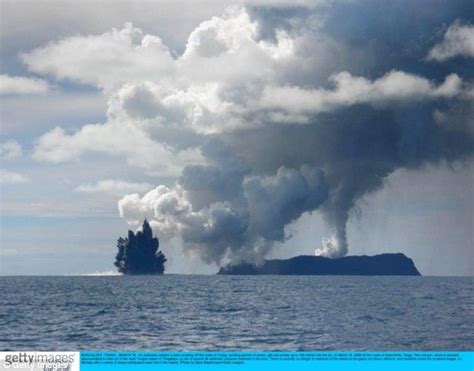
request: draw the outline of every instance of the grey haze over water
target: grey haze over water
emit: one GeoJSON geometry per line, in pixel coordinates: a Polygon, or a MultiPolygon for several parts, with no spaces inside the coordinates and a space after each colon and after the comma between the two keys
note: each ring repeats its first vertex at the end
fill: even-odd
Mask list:
{"type": "Polygon", "coordinates": [[[109,349],[180,350],[472,350],[474,342],[474,299],[472,277],[406,277],[236,276],[165,275],[161,276],[61,277],[0,277],[0,290],[2,297],[0,308],[0,350],[105,350],[109,349]]]}

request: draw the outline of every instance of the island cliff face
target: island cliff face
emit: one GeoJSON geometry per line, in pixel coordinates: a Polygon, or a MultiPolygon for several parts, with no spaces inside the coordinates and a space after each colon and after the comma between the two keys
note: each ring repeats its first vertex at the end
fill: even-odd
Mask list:
{"type": "Polygon", "coordinates": [[[415,266],[413,260],[401,253],[396,253],[392,254],[383,254],[372,256],[350,256],[334,259],[327,258],[319,256],[299,256],[283,260],[265,260],[263,264],[258,266],[252,264],[246,263],[235,265],[229,265],[220,269],[218,274],[227,275],[365,275],[398,275],[419,276],[421,275],[415,266]]]}

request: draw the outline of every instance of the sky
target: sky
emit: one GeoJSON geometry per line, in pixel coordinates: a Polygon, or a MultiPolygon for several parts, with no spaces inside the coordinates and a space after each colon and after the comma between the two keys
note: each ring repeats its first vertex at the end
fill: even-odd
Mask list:
{"type": "Polygon", "coordinates": [[[60,1],[0,0],[0,275],[88,274],[113,271],[117,239],[148,219],[168,260],[166,272],[212,274],[223,264],[315,254],[334,258],[349,255],[401,252],[412,258],[423,275],[474,275],[474,161],[474,9],[471,1],[331,1],[60,1]]]}

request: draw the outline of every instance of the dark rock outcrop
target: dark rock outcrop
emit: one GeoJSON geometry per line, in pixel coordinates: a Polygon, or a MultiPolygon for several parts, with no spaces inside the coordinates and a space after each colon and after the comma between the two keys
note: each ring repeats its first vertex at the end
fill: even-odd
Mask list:
{"type": "Polygon", "coordinates": [[[149,223],[145,220],[143,224],[142,230],[134,234],[133,231],[128,230],[128,238],[119,238],[117,243],[118,251],[114,265],[115,265],[120,273],[132,275],[159,274],[163,274],[165,269],[164,264],[166,261],[164,254],[158,250],[159,246],[159,240],[154,237],[149,223]]]}
{"type": "Polygon", "coordinates": [[[267,260],[261,265],[257,266],[252,264],[246,263],[235,265],[229,265],[220,269],[218,274],[227,275],[365,275],[404,275],[417,276],[421,275],[415,266],[412,260],[401,253],[396,253],[392,254],[383,254],[372,256],[349,256],[333,259],[317,256],[297,256],[289,259],[281,260],[267,260]]]}

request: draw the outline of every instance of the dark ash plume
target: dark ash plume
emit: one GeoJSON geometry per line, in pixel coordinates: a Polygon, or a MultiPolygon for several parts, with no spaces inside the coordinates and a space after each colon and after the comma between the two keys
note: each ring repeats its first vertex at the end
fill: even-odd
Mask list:
{"type": "Polygon", "coordinates": [[[210,165],[198,165],[185,167],[181,176],[173,187],[160,186],[141,197],[137,194],[125,196],[118,203],[121,216],[132,222],[145,213],[152,221],[152,226],[163,236],[180,236],[185,249],[198,252],[203,261],[220,265],[225,258],[233,262],[248,261],[257,262],[262,261],[275,243],[284,241],[288,238],[284,227],[296,220],[304,213],[316,210],[328,198],[328,188],[322,171],[316,167],[302,166],[298,169],[281,167],[272,175],[252,175],[244,162],[219,141],[213,140],[203,147],[203,153],[210,165]]]}
{"type": "Polygon", "coordinates": [[[124,238],[120,237],[117,243],[118,251],[114,265],[117,267],[120,273],[133,275],[142,274],[163,274],[165,269],[164,265],[166,261],[164,254],[158,250],[159,246],[159,240],[154,237],[150,226],[146,219],[143,223],[142,230],[135,234],[129,230],[128,233],[128,238],[124,238]]]}
{"type": "Polygon", "coordinates": [[[326,221],[333,230],[333,237],[324,239],[321,247],[315,254],[334,258],[346,255],[348,251],[346,225],[358,200],[383,187],[387,177],[398,169],[406,169],[417,170],[429,165],[461,163],[471,158],[474,152],[474,135],[473,106],[471,102],[453,105],[433,118],[434,105],[427,105],[416,107],[404,107],[403,111],[392,109],[376,110],[366,106],[355,107],[343,110],[328,117],[318,117],[313,123],[306,125],[268,126],[258,130],[248,130],[229,134],[222,139],[257,173],[273,174],[282,166],[289,168],[297,168],[304,164],[323,170],[329,190],[329,196],[320,208],[326,221]]]}

